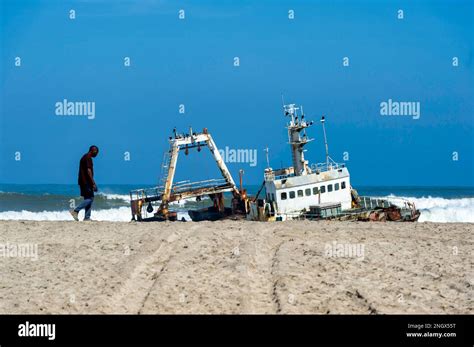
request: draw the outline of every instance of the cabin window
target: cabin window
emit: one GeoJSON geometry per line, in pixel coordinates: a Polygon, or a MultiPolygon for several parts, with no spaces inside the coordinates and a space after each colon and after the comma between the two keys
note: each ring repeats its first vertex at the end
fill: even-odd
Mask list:
{"type": "Polygon", "coordinates": [[[297,193],[298,193],[298,197],[303,197],[303,190],[298,190],[297,193]]]}
{"type": "Polygon", "coordinates": [[[288,193],[284,192],[282,193],[281,194],[281,200],[286,200],[287,198],[287,194],[288,193]]]}
{"type": "Polygon", "coordinates": [[[341,184],[341,189],[345,189],[346,187],[346,183],[344,180],[341,184]]]}
{"type": "Polygon", "coordinates": [[[321,186],[320,193],[321,191],[321,195],[322,194],[326,192],[326,187],[325,186],[321,186]]]}
{"type": "Polygon", "coordinates": [[[294,191],[290,191],[289,194],[290,199],[294,199],[295,197],[295,192],[294,191]]]}
{"type": "Polygon", "coordinates": [[[313,195],[318,195],[319,191],[318,192],[318,187],[314,187],[313,190],[313,195]]]}
{"type": "Polygon", "coordinates": [[[333,186],[334,185],[330,184],[328,186],[328,192],[332,192],[333,190],[333,186]]]}
{"type": "Polygon", "coordinates": [[[336,183],[335,186],[335,191],[339,190],[339,183],[336,183]]]}
{"type": "Polygon", "coordinates": [[[310,196],[311,194],[311,189],[309,188],[307,189],[305,189],[305,194],[306,196],[310,196]]]}

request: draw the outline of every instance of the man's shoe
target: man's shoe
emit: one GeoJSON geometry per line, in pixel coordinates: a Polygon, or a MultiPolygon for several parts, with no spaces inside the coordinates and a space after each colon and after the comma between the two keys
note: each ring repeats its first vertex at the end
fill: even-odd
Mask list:
{"type": "Polygon", "coordinates": [[[70,211],[69,209],[70,214],[71,214],[75,221],[79,221],[78,216],[78,212],[74,211],[76,210],[71,209],[70,211]]]}
{"type": "Polygon", "coordinates": [[[93,220],[89,218],[85,219],[87,218],[83,219],[84,222],[90,222],[93,220]]]}

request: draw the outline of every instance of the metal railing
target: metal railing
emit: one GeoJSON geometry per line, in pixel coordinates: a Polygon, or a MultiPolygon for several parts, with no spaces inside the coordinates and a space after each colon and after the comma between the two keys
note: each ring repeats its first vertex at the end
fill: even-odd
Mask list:
{"type": "Polygon", "coordinates": [[[193,190],[198,189],[210,188],[225,185],[228,183],[225,179],[208,179],[210,180],[206,180],[195,182],[186,181],[180,182],[175,185],[173,185],[172,192],[178,193],[180,192],[193,190]]]}
{"type": "MultiPolygon", "coordinates": [[[[227,185],[231,187],[225,179],[208,179],[210,180],[196,181],[198,182],[182,181],[178,182],[173,186],[171,190],[171,194],[179,193],[201,189],[220,187],[227,185]]],[[[158,186],[156,187],[146,188],[142,189],[138,189],[130,191],[130,199],[135,200],[156,201],[161,199],[161,197],[164,192],[164,186],[158,186]]]]}
{"type": "Polygon", "coordinates": [[[158,200],[158,198],[160,198],[164,191],[164,187],[160,186],[155,187],[141,189],[138,189],[130,191],[130,199],[133,200],[147,200],[151,198],[157,198],[154,200],[158,200]]]}
{"type": "MultiPolygon", "coordinates": [[[[317,174],[334,170],[345,168],[345,164],[343,163],[337,163],[331,160],[329,163],[321,163],[313,164],[310,166],[312,173],[317,173],[317,174]]],[[[264,173],[264,177],[265,181],[270,181],[279,180],[291,177],[293,177],[296,175],[294,173],[282,175],[275,175],[275,171],[269,171],[271,172],[266,172],[264,173]]]]}
{"type": "Polygon", "coordinates": [[[385,199],[369,197],[365,196],[359,196],[360,201],[359,203],[361,207],[366,209],[381,208],[387,208],[391,205],[389,201],[385,199]]]}
{"type": "Polygon", "coordinates": [[[264,177],[265,181],[269,181],[285,179],[286,178],[295,176],[295,174],[294,173],[281,175],[275,175],[273,171],[269,172],[266,172],[264,175],[264,177]]]}
{"type": "Polygon", "coordinates": [[[313,164],[310,166],[313,173],[320,173],[335,170],[337,170],[345,167],[345,163],[337,163],[331,160],[329,163],[321,163],[313,164]]]}

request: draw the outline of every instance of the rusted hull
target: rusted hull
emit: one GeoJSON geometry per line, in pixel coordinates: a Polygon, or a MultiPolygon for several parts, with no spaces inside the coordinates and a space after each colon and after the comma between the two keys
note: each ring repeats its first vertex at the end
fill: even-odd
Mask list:
{"type": "Polygon", "coordinates": [[[420,212],[417,210],[413,211],[411,210],[407,210],[395,207],[388,207],[390,208],[385,208],[370,210],[360,209],[353,211],[347,211],[337,216],[332,217],[328,218],[322,218],[318,216],[313,216],[309,214],[305,214],[305,219],[316,220],[324,220],[354,221],[377,222],[416,222],[420,216],[420,212]]]}
{"type": "Polygon", "coordinates": [[[145,218],[137,218],[136,221],[143,222],[156,222],[173,221],[177,221],[177,213],[173,211],[170,211],[169,215],[168,213],[168,218],[164,218],[164,217],[159,215],[155,215],[151,217],[145,218]]]}
{"type": "Polygon", "coordinates": [[[201,221],[215,221],[226,218],[233,215],[232,213],[232,209],[230,208],[225,208],[224,211],[220,211],[214,207],[210,207],[208,208],[197,210],[192,210],[188,211],[188,215],[190,216],[191,220],[196,222],[201,221]]]}

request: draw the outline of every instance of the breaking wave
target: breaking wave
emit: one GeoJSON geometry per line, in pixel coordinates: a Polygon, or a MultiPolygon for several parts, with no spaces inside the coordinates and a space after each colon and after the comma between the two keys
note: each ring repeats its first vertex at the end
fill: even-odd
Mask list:
{"type": "Polygon", "coordinates": [[[391,195],[383,197],[398,205],[402,204],[404,200],[407,200],[415,203],[416,208],[420,210],[421,214],[418,222],[439,222],[443,223],[452,222],[467,222],[474,223],[474,198],[469,198],[449,199],[438,197],[423,197],[419,198],[411,197],[399,197],[391,195]]]}
{"type": "MultiPolygon", "coordinates": [[[[22,211],[8,211],[0,212],[0,220],[24,220],[47,221],[69,221],[73,220],[69,212],[67,211],[49,211],[33,212],[24,210],[22,211]]],[[[101,210],[92,210],[92,219],[100,221],[116,221],[127,222],[131,220],[130,208],[124,207],[109,209],[101,210]]],[[[84,215],[83,209],[79,214],[81,220],[84,215]]]]}
{"type": "MultiPolygon", "coordinates": [[[[73,220],[65,207],[69,205],[69,197],[57,195],[49,196],[35,196],[18,193],[0,193],[0,201],[3,211],[0,210],[0,220],[31,220],[40,221],[45,220],[58,221],[73,220]]],[[[474,198],[470,197],[456,198],[428,197],[416,197],[390,195],[379,197],[389,200],[398,205],[402,205],[407,200],[415,203],[416,207],[422,212],[418,222],[467,222],[474,223],[474,198]]],[[[131,214],[129,206],[129,194],[119,194],[99,193],[95,202],[92,214],[93,219],[101,221],[113,221],[126,222],[131,220],[131,214]]],[[[193,199],[171,203],[178,212],[178,218],[184,217],[188,219],[187,210],[199,208],[209,205],[209,201],[207,197],[198,203],[193,199]]],[[[85,212],[81,211],[80,216],[85,212]]]]}
{"type": "Polygon", "coordinates": [[[128,203],[130,201],[130,197],[129,195],[121,194],[116,194],[104,193],[100,192],[95,194],[98,196],[100,196],[106,199],[111,200],[121,200],[128,203]]]}
{"type": "MultiPolygon", "coordinates": [[[[69,211],[51,211],[33,212],[24,210],[22,211],[10,211],[0,212],[0,220],[22,220],[45,221],[73,221],[69,211]]],[[[128,222],[131,221],[131,213],[129,207],[122,207],[118,208],[101,210],[92,210],[92,219],[98,221],[128,222]]],[[[188,214],[183,212],[178,212],[178,217],[180,220],[183,216],[186,220],[190,220],[188,214]]],[[[82,220],[84,216],[84,211],[82,210],[79,214],[79,219],[82,220]]]]}

